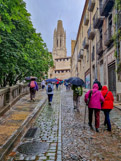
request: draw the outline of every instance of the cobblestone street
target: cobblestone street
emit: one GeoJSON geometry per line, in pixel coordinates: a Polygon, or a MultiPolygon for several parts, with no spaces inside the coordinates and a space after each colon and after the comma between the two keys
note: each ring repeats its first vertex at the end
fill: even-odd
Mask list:
{"type": "Polygon", "coordinates": [[[35,161],[33,160],[39,161],[43,161],[45,160],[50,161],[54,160],[61,161],[61,125],[60,100],[60,93],[58,90],[55,94],[53,102],[51,106],[50,107],[46,101],[46,103],[43,107],[38,115],[38,116],[32,124],[31,127],[31,129],[37,129],[36,135],[33,137],[24,137],[27,135],[23,135],[20,142],[13,150],[13,152],[10,153],[7,160],[16,160],[16,161],[20,160],[24,160],[35,161]],[[12,155],[14,151],[15,153],[15,155],[13,157],[12,155]]]}
{"type": "Polygon", "coordinates": [[[108,161],[117,161],[121,160],[121,111],[117,109],[112,110],[111,113],[112,128],[112,132],[106,132],[106,128],[103,124],[104,118],[103,112],[101,112],[101,119],[100,132],[96,134],[95,129],[91,130],[88,125],[88,111],[86,111],[86,123],[84,126],[84,116],[85,108],[84,97],[81,98],[80,106],[79,111],[73,109],[72,91],[67,91],[64,87],[60,90],[55,92],[52,105],[50,107],[47,102],[42,108],[38,115],[34,121],[31,125],[31,129],[36,129],[35,135],[27,137],[27,132],[23,134],[23,136],[20,141],[9,154],[6,161],[20,161],[24,160],[35,161],[74,161],[72,160],[81,161],[86,161],[90,160],[95,161],[103,160],[108,161]]]}
{"type": "Polygon", "coordinates": [[[103,124],[104,120],[103,112],[101,112],[101,118],[100,133],[96,133],[96,132],[91,130],[88,126],[88,122],[87,115],[86,116],[86,124],[84,127],[84,117],[85,105],[83,101],[83,96],[81,100],[81,105],[79,111],[79,112],[73,109],[72,92],[68,91],[68,92],[63,91],[61,94],[62,104],[62,155],[63,153],[62,160],[65,161],[71,161],[75,160],[80,161],[94,160],[97,161],[101,160],[112,161],[121,160],[121,111],[115,109],[111,111],[112,131],[111,133],[106,131],[106,129],[103,124]]]}

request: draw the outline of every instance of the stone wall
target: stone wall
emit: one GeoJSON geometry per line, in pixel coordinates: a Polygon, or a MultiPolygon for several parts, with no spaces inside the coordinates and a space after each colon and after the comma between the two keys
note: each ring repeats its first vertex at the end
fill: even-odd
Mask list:
{"type": "Polygon", "coordinates": [[[28,84],[23,84],[25,85],[16,85],[14,86],[1,89],[0,90],[0,115],[4,114],[4,112],[6,112],[11,106],[16,101],[22,96],[28,93],[29,93],[29,91],[28,84]]]}

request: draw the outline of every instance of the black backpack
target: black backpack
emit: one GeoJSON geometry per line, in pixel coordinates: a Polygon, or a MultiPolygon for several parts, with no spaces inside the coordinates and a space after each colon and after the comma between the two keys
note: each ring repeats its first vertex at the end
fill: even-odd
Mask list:
{"type": "Polygon", "coordinates": [[[48,92],[52,92],[52,90],[51,86],[48,86],[48,92]]]}

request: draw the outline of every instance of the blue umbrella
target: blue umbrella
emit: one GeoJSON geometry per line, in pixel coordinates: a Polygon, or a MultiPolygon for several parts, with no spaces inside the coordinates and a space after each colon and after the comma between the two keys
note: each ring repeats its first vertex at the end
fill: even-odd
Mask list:
{"type": "Polygon", "coordinates": [[[46,82],[58,82],[58,80],[54,78],[52,79],[47,79],[46,82]]]}

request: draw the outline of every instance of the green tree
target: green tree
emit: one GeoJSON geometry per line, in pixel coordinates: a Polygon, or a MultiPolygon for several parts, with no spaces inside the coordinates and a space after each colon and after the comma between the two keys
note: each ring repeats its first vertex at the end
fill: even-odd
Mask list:
{"type": "Polygon", "coordinates": [[[115,17],[116,29],[116,31],[114,37],[114,41],[116,49],[115,55],[118,61],[118,62],[117,66],[118,64],[117,69],[117,73],[120,74],[121,70],[121,60],[120,62],[121,59],[119,55],[120,55],[119,52],[121,52],[120,49],[121,33],[121,28],[120,27],[121,21],[120,23],[121,19],[120,17],[121,15],[121,0],[115,0],[115,8],[117,13],[115,17]]]}
{"type": "Polygon", "coordinates": [[[0,0],[0,15],[1,19],[0,24],[0,73],[0,82],[1,86],[6,86],[8,83],[10,86],[14,84],[19,80],[19,81],[23,80],[25,76],[29,76],[31,75],[36,76],[41,79],[42,75],[40,74],[44,72],[47,73],[49,68],[53,65],[52,57],[48,52],[46,45],[43,41],[41,34],[37,33],[33,27],[32,23],[30,20],[30,14],[27,12],[25,3],[21,0],[0,0]]]}

